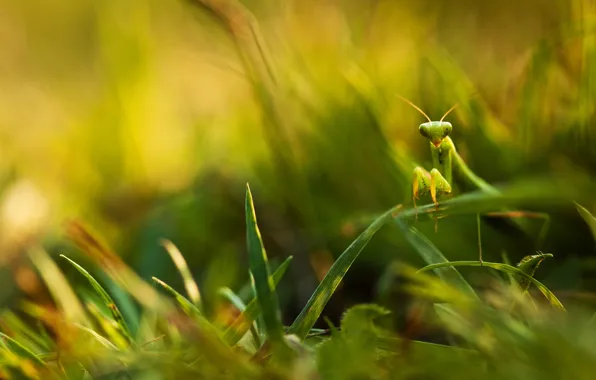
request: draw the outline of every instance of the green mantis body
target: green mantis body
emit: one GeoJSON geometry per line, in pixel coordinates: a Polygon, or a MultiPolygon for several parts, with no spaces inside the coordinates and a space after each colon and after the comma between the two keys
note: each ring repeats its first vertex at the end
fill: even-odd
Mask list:
{"type": "Polygon", "coordinates": [[[418,200],[420,195],[430,193],[433,203],[437,203],[438,198],[442,195],[446,195],[452,193],[453,173],[457,176],[459,181],[466,182],[475,188],[488,193],[499,194],[498,190],[479,177],[470,169],[462,158],[458,153],[452,140],[449,136],[453,128],[451,123],[443,120],[457,105],[447,111],[440,121],[432,121],[422,110],[405,98],[401,98],[417,110],[427,118],[428,122],[424,123],[419,126],[419,131],[422,136],[429,140],[433,164],[433,169],[429,172],[419,166],[414,169],[413,190],[413,197],[414,205],[417,198],[418,200]]]}
{"type": "MultiPolygon", "coordinates": [[[[464,181],[484,192],[498,194],[498,190],[473,173],[458,153],[451,138],[447,135],[438,142],[431,141],[430,146],[433,162],[433,169],[429,172],[419,166],[414,169],[413,194],[413,200],[418,199],[421,194],[430,193],[433,202],[437,203],[437,199],[442,195],[451,193],[454,172],[460,181],[464,181]]],[[[427,130],[435,129],[444,134],[441,130],[448,131],[452,128],[450,123],[441,121],[425,123],[420,126],[421,133],[430,133],[424,132],[423,126],[427,130]]]]}
{"type": "MultiPolygon", "coordinates": [[[[448,110],[440,121],[432,121],[422,110],[407,99],[401,98],[426,117],[428,121],[419,126],[419,133],[429,141],[433,164],[433,168],[430,172],[419,166],[414,168],[414,176],[412,184],[412,191],[414,207],[416,207],[416,199],[425,194],[430,194],[433,202],[438,206],[438,201],[440,197],[451,194],[453,181],[455,179],[460,183],[464,183],[470,187],[488,193],[498,195],[499,191],[474,173],[467,165],[457,151],[453,141],[449,136],[453,128],[449,122],[443,120],[457,105],[448,110]]],[[[513,212],[506,210],[502,212],[491,213],[495,216],[517,217],[512,220],[517,228],[528,234],[528,225],[518,218],[522,216],[544,218],[544,223],[537,242],[541,242],[548,226],[548,215],[539,213],[513,212]]],[[[480,262],[483,256],[480,252],[480,262]]]]}

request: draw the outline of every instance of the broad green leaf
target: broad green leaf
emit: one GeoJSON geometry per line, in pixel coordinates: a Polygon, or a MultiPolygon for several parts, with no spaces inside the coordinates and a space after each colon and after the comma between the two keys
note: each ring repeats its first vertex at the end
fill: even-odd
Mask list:
{"type": "Polygon", "coordinates": [[[378,230],[389,221],[396,212],[401,209],[401,205],[392,208],[376,219],[366,230],[362,232],[338,258],[331,267],[308,301],[306,305],[290,327],[287,334],[296,334],[300,339],[304,339],[321,314],[325,306],[339,285],[341,281],[362,250],[378,230]]]}
{"type": "Polygon", "coordinates": [[[121,332],[129,342],[133,342],[134,340],[131,335],[127,325],[119,309],[110,296],[94,277],[85,269],[74,261],[64,255],[59,256],[68,261],[72,266],[86,278],[102,300],[107,308],[109,309],[121,332]]]}
{"type": "Polygon", "coordinates": [[[22,358],[30,360],[39,365],[45,366],[45,363],[40,359],[32,352],[27,348],[21,344],[4,333],[0,332],[0,338],[8,349],[16,355],[22,358]]]}
{"type": "Polygon", "coordinates": [[[535,285],[545,297],[553,306],[562,310],[566,310],[562,304],[558,299],[547,287],[531,276],[525,273],[521,270],[508,264],[487,262],[471,261],[454,261],[451,262],[432,264],[420,269],[418,272],[422,272],[451,266],[486,267],[490,268],[521,277],[521,278],[525,278],[535,285]]]}
{"type": "Polygon", "coordinates": [[[256,297],[263,314],[263,318],[266,332],[268,338],[275,342],[283,342],[283,329],[277,296],[275,292],[275,287],[272,280],[269,267],[268,260],[257,223],[255,211],[252,196],[249,185],[247,183],[246,190],[245,212],[247,232],[247,246],[249,258],[249,265],[252,278],[254,282],[256,297]]]}
{"type": "Polygon", "coordinates": [[[192,302],[198,307],[200,307],[200,293],[197,285],[193,277],[183,256],[175,245],[171,241],[167,240],[163,240],[162,244],[170,256],[172,260],[177,268],[183,279],[186,290],[189,297],[192,302]]]}
{"type": "MultiPolygon", "coordinates": [[[[226,330],[223,335],[223,339],[230,345],[236,344],[244,335],[261,312],[256,298],[253,298],[246,306],[245,310],[241,314],[226,330]]],[[[276,270],[272,276],[274,286],[277,286],[285,273],[293,257],[289,256],[276,270]]]]}
{"type": "MultiPolygon", "coordinates": [[[[404,220],[398,218],[394,220],[404,234],[409,243],[413,246],[421,257],[427,264],[450,263],[433,243],[421,233],[414,226],[408,226],[404,220]]],[[[438,267],[434,269],[435,273],[444,281],[454,286],[466,294],[476,296],[476,294],[470,285],[456,269],[450,266],[438,267]]]]}
{"type": "Polygon", "coordinates": [[[578,211],[590,229],[595,240],[596,240],[596,218],[592,213],[582,206],[577,203],[575,203],[578,211]]]}

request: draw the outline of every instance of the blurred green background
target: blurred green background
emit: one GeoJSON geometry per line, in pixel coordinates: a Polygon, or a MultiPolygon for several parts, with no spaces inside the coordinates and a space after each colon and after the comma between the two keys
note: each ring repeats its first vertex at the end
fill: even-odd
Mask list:
{"type": "MultiPolygon", "coordinates": [[[[455,103],[461,104],[447,119],[454,124],[453,138],[460,153],[476,173],[495,185],[535,176],[558,177],[570,173],[596,174],[596,6],[589,0],[470,1],[363,1],[244,1],[260,30],[259,44],[240,13],[226,30],[218,17],[191,0],[0,1],[0,263],[8,274],[29,248],[42,241],[56,255],[73,249],[64,243],[62,221],[73,218],[84,220],[103,236],[115,250],[144,277],[156,276],[180,290],[183,283],[158,239],[170,238],[184,254],[213,314],[220,308],[216,292],[220,286],[249,291],[243,206],[246,181],[252,185],[259,223],[270,259],[279,261],[291,254],[295,260],[279,291],[286,321],[294,319],[329,266],[361,230],[362,221],[398,203],[409,202],[413,162],[432,168],[428,144],[416,130],[424,117],[396,97],[405,95],[436,120],[455,103]]],[[[596,288],[594,239],[572,204],[543,207],[553,220],[543,250],[554,254],[556,260],[544,263],[538,277],[562,297],[589,299],[596,288]]],[[[394,260],[422,263],[397,230],[388,226],[368,245],[324,313],[336,319],[346,307],[358,302],[384,299],[384,270],[394,260]]],[[[421,217],[419,227],[450,260],[475,259],[478,253],[475,216],[458,216],[440,220],[437,234],[432,221],[421,217]]],[[[513,262],[532,252],[527,243],[485,224],[482,235],[485,258],[498,261],[505,250],[513,262]]],[[[9,304],[19,291],[12,276],[2,276],[2,301],[9,304]]],[[[596,202],[589,193],[577,201],[594,212],[596,202]]]]}

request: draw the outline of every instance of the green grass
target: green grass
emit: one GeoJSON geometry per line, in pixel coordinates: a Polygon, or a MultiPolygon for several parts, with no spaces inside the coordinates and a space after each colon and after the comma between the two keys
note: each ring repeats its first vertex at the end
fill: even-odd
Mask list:
{"type": "Polygon", "coordinates": [[[2,267],[0,326],[0,377],[43,379],[569,379],[591,379],[596,369],[596,310],[593,293],[595,221],[594,216],[596,51],[593,7],[585,0],[526,3],[514,2],[339,2],[295,1],[267,2],[220,0],[79,3],[67,1],[33,7],[0,0],[2,32],[8,72],[0,80],[0,177],[0,243],[2,267]],[[434,118],[458,101],[462,105],[449,115],[456,147],[473,170],[499,189],[498,195],[458,190],[439,204],[411,208],[411,171],[416,162],[429,169],[428,143],[417,134],[420,115],[397,100],[395,94],[409,97],[434,118]],[[525,239],[488,225],[490,221],[476,216],[506,209],[551,214],[544,255],[533,250],[544,231],[532,219],[525,239]],[[67,224],[66,242],[62,230],[43,234],[54,221],[74,214],[92,223],[103,238],[78,222],[67,224]],[[480,225],[484,262],[469,260],[478,257],[480,225]],[[383,281],[383,291],[370,293],[383,281]]]}
{"type": "MultiPolygon", "coordinates": [[[[0,321],[3,331],[0,337],[2,356],[0,365],[5,377],[50,379],[93,378],[197,377],[202,378],[312,378],[339,379],[359,377],[379,379],[421,377],[496,378],[556,378],[561,373],[585,374],[593,366],[596,350],[592,338],[596,331],[587,313],[578,308],[565,312],[562,304],[546,286],[533,277],[539,263],[552,254],[540,254],[522,261],[517,268],[504,263],[469,261],[449,261],[430,240],[410,224],[415,213],[435,213],[434,205],[423,206],[416,210],[393,207],[376,218],[333,264],[299,315],[286,330],[282,327],[276,286],[291,263],[289,257],[271,275],[267,256],[259,230],[252,195],[246,187],[246,241],[256,297],[247,304],[228,287],[218,292],[242,313],[227,324],[204,315],[193,302],[161,280],[153,279],[175,302],[160,293],[152,295],[156,305],[139,304],[145,331],[132,335],[117,303],[89,272],[70,258],[61,256],[88,281],[88,285],[71,286],[53,260],[40,248],[32,252],[31,257],[59,309],[28,302],[13,312],[5,311],[0,321]],[[324,314],[324,307],[369,241],[391,221],[396,222],[405,236],[428,265],[416,271],[407,265],[396,270],[406,280],[402,286],[416,301],[402,307],[414,310],[420,306],[426,311],[410,320],[411,324],[440,330],[450,343],[442,344],[413,339],[405,332],[399,333],[388,323],[391,312],[380,306],[371,304],[354,306],[346,311],[339,327],[330,326],[329,332],[312,327],[324,314]],[[464,266],[490,268],[508,275],[483,290],[474,288],[455,268],[464,266]],[[532,284],[546,297],[550,306],[534,296],[532,284]],[[27,315],[41,321],[43,327],[36,329],[27,315]],[[264,318],[261,329],[252,323],[260,317],[264,318]],[[549,355],[549,364],[543,364],[543,355],[549,355]],[[565,369],[551,370],[555,363],[565,369]],[[436,277],[421,272],[436,271],[436,277]],[[252,345],[243,341],[252,335],[252,345]]],[[[123,264],[107,261],[104,257],[98,265],[123,291],[140,300],[150,288],[123,264]],[[140,282],[133,286],[125,286],[132,281],[140,282]]],[[[477,199],[472,196],[453,197],[444,207],[448,210],[465,210],[477,199]]],[[[87,242],[100,242],[79,225],[78,236],[88,236],[87,242]]],[[[80,247],[106,250],[97,244],[80,247]]],[[[486,202],[496,195],[482,194],[486,202]]]]}

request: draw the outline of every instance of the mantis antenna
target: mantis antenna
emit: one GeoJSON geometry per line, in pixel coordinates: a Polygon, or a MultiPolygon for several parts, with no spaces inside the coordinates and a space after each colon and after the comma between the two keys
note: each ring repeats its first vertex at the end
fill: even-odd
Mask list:
{"type": "Polygon", "coordinates": [[[459,106],[459,103],[457,103],[449,109],[443,116],[440,120],[440,122],[442,122],[446,116],[456,108],[459,106]]]}
{"type": "Polygon", "coordinates": [[[423,115],[424,115],[429,122],[433,122],[432,121],[428,115],[412,102],[406,98],[403,97],[399,95],[395,95],[398,97],[403,101],[405,102],[414,108],[418,111],[423,115]]]}

